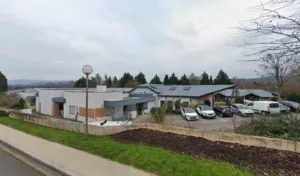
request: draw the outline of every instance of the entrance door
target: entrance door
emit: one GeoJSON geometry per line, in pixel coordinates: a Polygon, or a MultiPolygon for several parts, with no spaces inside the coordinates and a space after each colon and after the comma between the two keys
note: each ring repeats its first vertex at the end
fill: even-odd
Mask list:
{"type": "Polygon", "coordinates": [[[142,115],[142,112],[143,108],[141,103],[137,104],[137,113],[138,115],[142,115]]]}

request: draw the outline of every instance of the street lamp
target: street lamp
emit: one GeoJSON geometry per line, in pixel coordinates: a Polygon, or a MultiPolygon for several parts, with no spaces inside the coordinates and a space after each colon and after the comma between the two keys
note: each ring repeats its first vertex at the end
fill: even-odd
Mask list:
{"type": "Polygon", "coordinates": [[[88,138],[88,75],[90,75],[93,71],[92,67],[89,65],[84,65],[82,69],[82,71],[86,76],[86,107],[85,112],[86,110],[85,114],[86,118],[85,135],[86,139],[88,138]]]}

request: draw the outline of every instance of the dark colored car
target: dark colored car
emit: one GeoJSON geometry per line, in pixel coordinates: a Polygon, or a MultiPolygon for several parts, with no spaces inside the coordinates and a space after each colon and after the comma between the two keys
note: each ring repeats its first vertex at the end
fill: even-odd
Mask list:
{"type": "Polygon", "coordinates": [[[233,117],[233,113],[230,107],[228,106],[218,106],[214,108],[215,113],[220,116],[223,117],[233,117]]]}
{"type": "Polygon", "coordinates": [[[279,103],[283,104],[285,106],[289,107],[291,112],[295,112],[299,111],[300,107],[300,104],[296,102],[290,101],[280,101],[279,103]]]}

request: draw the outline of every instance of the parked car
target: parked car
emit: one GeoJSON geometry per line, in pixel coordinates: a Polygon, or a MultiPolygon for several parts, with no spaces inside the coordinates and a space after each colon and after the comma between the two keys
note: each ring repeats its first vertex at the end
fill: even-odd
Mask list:
{"type": "Polygon", "coordinates": [[[233,115],[233,113],[230,107],[228,106],[218,106],[214,108],[215,113],[220,116],[223,117],[232,117],[233,115]]]}
{"type": "Polygon", "coordinates": [[[249,107],[256,113],[263,114],[267,114],[280,113],[280,107],[278,102],[270,101],[254,101],[253,104],[253,106],[249,106],[248,104],[248,108],[249,107]]]}
{"type": "Polygon", "coordinates": [[[231,108],[233,112],[234,113],[238,115],[246,117],[247,116],[252,116],[254,115],[254,111],[247,106],[243,104],[233,104],[231,107],[231,108]]]}
{"type": "Polygon", "coordinates": [[[296,102],[290,101],[280,101],[278,102],[290,108],[290,111],[295,112],[300,110],[300,104],[296,102]]]}
{"type": "Polygon", "coordinates": [[[198,114],[204,118],[214,119],[216,116],[215,112],[213,110],[210,106],[206,105],[198,105],[196,111],[197,109],[198,114]]]}
{"type": "Polygon", "coordinates": [[[286,113],[290,112],[290,108],[281,103],[279,103],[280,108],[280,112],[285,113],[286,113]]]}
{"type": "Polygon", "coordinates": [[[198,120],[199,118],[198,114],[191,108],[182,108],[181,111],[182,116],[187,120],[198,120]]]}

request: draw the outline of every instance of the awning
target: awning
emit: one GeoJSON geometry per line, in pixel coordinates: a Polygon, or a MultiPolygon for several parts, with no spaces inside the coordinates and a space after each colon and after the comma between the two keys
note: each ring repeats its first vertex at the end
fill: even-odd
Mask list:
{"type": "Polygon", "coordinates": [[[65,98],[63,97],[55,97],[51,99],[53,100],[52,101],[56,103],[65,103],[65,98]]]}
{"type": "Polygon", "coordinates": [[[121,100],[115,101],[104,101],[104,106],[107,107],[118,107],[128,105],[142,103],[150,102],[151,101],[155,101],[155,97],[153,96],[149,97],[145,97],[132,99],[121,100]]]}
{"type": "Polygon", "coordinates": [[[27,96],[26,99],[29,100],[36,100],[36,96],[27,96]]]}

